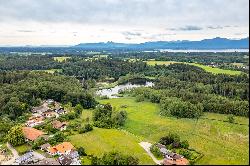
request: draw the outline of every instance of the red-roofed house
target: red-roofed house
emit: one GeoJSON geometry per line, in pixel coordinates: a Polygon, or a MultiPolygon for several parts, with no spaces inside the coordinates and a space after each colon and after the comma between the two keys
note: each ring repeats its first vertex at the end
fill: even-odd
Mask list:
{"type": "Polygon", "coordinates": [[[28,127],[24,127],[22,128],[24,136],[26,139],[26,141],[33,141],[35,140],[41,136],[45,134],[45,133],[41,131],[34,128],[28,127]]]}
{"type": "Polygon", "coordinates": [[[69,154],[71,151],[72,149],[73,151],[74,147],[70,142],[64,142],[48,149],[49,154],[54,155],[58,154],[61,155],[69,154]]]}

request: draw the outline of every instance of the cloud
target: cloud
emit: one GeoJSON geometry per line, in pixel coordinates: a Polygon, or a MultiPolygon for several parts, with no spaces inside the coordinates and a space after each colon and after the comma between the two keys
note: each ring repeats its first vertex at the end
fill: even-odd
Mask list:
{"type": "Polygon", "coordinates": [[[197,40],[219,36],[222,37],[234,37],[234,33],[241,32],[249,33],[249,0],[238,0],[234,2],[231,0],[188,0],[188,4],[185,0],[89,0],[10,0],[0,0],[0,36],[6,34],[13,35],[13,39],[0,38],[0,43],[14,43],[21,44],[26,43],[28,44],[37,43],[41,44],[46,43],[58,44],[62,43],[70,44],[80,42],[118,41],[126,42],[127,39],[131,42],[144,42],[146,37],[157,40],[197,40]],[[216,27],[219,31],[220,27],[224,27],[223,31],[217,32],[216,27]],[[31,35],[27,38],[29,31],[31,35]],[[164,29],[164,27],[169,27],[169,29],[164,29]],[[34,30],[33,34],[30,30],[34,30]],[[92,34],[96,36],[91,37],[92,34]]]}
{"type": "Polygon", "coordinates": [[[197,26],[187,25],[189,26],[179,28],[179,30],[186,31],[192,31],[201,30],[204,28],[197,26]]]}
{"type": "Polygon", "coordinates": [[[212,30],[217,29],[223,29],[223,27],[221,26],[207,26],[208,29],[214,29],[212,30]]]}
{"type": "Polygon", "coordinates": [[[249,4],[248,0],[238,0],[232,4],[231,0],[189,0],[188,4],[182,0],[128,0],[124,1],[114,0],[66,0],[8,0],[0,0],[0,22],[25,21],[46,22],[75,22],[81,24],[96,24],[123,25],[150,25],[159,26],[163,24],[169,24],[179,26],[183,23],[185,25],[203,23],[209,23],[212,25],[215,23],[219,23],[226,24],[234,22],[237,24],[242,24],[247,25],[248,23],[249,4]]]}
{"type": "Polygon", "coordinates": [[[121,33],[124,35],[127,36],[141,36],[142,34],[138,32],[134,32],[126,31],[121,33]]]}
{"type": "Polygon", "coordinates": [[[248,34],[246,33],[234,33],[234,35],[239,36],[248,34]]]}
{"type": "Polygon", "coordinates": [[[196,31],[204,29],[203,28],[199,26],[189,25],[186,26],[177,28],[167,28],[167,30],[174,31],[196,31]]]}
{"type": "Polygon", "coordinates": [[[17,30],[17,32],[21,32],[26,33],[36,32],[37,31],[29,30],[17,30]]]}

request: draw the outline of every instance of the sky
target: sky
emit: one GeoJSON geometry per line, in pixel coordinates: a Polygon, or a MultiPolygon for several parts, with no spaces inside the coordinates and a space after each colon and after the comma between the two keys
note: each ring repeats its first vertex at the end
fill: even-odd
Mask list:
{"type": "Polygon", "coordinates": [[[108,42],[106,41],[129,43],[140,43],[149,41],[198,40],[220,37],[235,39],[245,38],[249,36],[249,0],[0,0],[0,45],[11,45],[15,46],[22,45],[73,45],[81,43],[108,42]]]}

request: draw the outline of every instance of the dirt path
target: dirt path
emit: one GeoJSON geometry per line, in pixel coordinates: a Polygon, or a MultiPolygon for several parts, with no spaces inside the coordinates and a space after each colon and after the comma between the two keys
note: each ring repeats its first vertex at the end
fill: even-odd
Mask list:
{"type": "Polygon", "coordinates": [[[15,161],[15,159],[19,157],[18,153],[8,142],[7,144],[8,149],[9,148],[13,155],[13,157],[9,160],[2,163],[2,165],[12,165],[15,161]]]}
{"type": "Polygon", "coordinates": [[[150,151],[150,148],[152,144],[147,142],[140,142],[139,145],[144,148],[144,149],[153,160],[157,165],[162,165],[160,164],[164,161],[163,160],[159,160],[156,158],[154,156],[150,151]]]}

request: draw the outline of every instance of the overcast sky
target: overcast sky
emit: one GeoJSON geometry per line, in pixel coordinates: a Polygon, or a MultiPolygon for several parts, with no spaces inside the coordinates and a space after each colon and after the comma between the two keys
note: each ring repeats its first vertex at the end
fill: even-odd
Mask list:
{"type": "Polygon", "coordinates": [[[109,41],[131,43],[137,43],[149,41],[157,41],[162,40],[166,41],[175,40],[200,40],[206,38],[222,37],[231,38],[243,38],[249,36],[249,0],[0,0],[0,45],[70,45],[89,42],[104,42],[109,41]]]}

